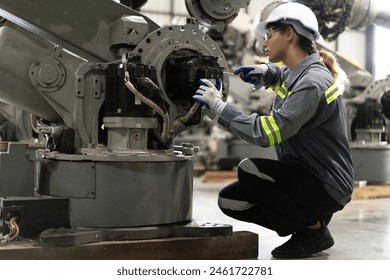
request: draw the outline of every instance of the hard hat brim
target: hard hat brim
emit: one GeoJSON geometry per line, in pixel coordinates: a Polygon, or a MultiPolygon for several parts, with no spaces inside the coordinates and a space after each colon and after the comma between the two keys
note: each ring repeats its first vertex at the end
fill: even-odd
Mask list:
{"type": "Polygon", "coordinates": [[[259,34],[264,37],[267,31],[267,25],[271,23],[280,22],[292,25],[297,33],[313,41],[317,41],[320,37],[320,33],[318,31],[310,29],[306,27],[297,21],[298,22],[294,23],[294,20],[283,20],[281,17],[280,19],[274,20],[267,20],[258,24],[256,29],[259,34]]]}

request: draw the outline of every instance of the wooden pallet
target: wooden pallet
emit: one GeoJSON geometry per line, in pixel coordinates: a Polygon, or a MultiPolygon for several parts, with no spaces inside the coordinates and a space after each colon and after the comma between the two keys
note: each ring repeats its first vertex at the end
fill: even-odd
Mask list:
{"type": "Polygon", "coordinates": [[[384,185],[382,186],[368,186],[360,188],[355,188],[352,197],[353,200],[374,199],[385,198],[390,198],[390,186],[388,185],[384,185]]]}
{"type": "Polygon", "coordinates": [[[119,241],[106,241],[76,246],[56,247],[42,247],[35,241],[22,241],[12,242],[0,247],[0,259],[5,260],[190,260],[199,259],[203,260],[208,259],[256,259],[258,256],[259,244],[258,240],[259,238],[258,234],[246,231],[239,231],[230,236],[202,237],[181,237],[145,240],[119,241]]]}
{"type": "Polygon", "coordinates": [[[216,183],[221,182],[236,181],[237,179],[237,171],[207,171],[203,174],[202,178],[202,182],[209,183],[216,183]]]}

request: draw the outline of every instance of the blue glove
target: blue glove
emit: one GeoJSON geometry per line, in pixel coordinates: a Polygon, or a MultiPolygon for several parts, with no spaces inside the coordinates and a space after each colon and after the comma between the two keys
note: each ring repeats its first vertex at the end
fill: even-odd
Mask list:
{"type": "Polygon", "coordinates": [[[201,85],[200,86],[193,97],[191,98],[195,101],[200,103],[205,106],[211,110],[213,110],[218,102],[218,100],[223,103],[222,98],[222,83],[221,79],[218,79],[217,86],[216,88],[208,79],[202,79],[199,81],[201,85]]]}
{"type": "Polygon", "coordinates": [[[263,63],[259,65],[247,66],[242,66],[236,69],[233,73],[240,76],[240,77],[244,82],[256,85],[263,82],[262,81],[263,77],[267,74],[268,70],[268,68],[267,64],[263,63]]]}

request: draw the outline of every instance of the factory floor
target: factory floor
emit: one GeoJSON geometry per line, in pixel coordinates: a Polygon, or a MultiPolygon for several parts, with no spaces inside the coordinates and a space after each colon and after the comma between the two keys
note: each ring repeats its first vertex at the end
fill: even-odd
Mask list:
{"type": "MultiPolygon", "coordinates": [[[[310,259],[327,260],[390,260],[390,199],[386,198],[379,199],[357,200],[353,200],[341,211],[335,214],[329,226],[329,229],[335,241],[335,245],[331,248],[310,258],[310,259]]],[[[199,223],[210,222],[224,224],[229,224],[233,226],[233,231],[250,231],[259,234],[259,251],[258,258],[264,260],[269,260],[273,258],[271,252],[273,248],[285,242],[290,237],[280,237],[274,232],[257,225],[238,221],[224,215],[217,206],[217,199],[219,190],[227,184],[226,182],[216,183],[206,183],[202,181],[201,177],[194,177],[193,220],[199,223]]]]}

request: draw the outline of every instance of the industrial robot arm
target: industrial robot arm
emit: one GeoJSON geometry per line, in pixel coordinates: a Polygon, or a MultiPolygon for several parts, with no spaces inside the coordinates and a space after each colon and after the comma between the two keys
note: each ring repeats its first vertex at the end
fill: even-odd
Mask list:
{"type": "MultiPolygon", "coordinates": [[[[185,26],[171,26],[161,28],[150,19],[136,11],[113,1],[102,0],[98,1],[90,0],[78,2],[41,0],[35,1],[18,1],[0,0],[0,15],[13,23],[8,26],[3,27],[0,33],[0,40],[7,43],[2,45],[1,56],[2,63],[0,67],[5,74],[1,79],[0,95],[8,102],[14,105],[54,123],[62,123],[75,131],[75,152],[80,153],[91,153],[98,144],[105,144],[111,152],[120,150],[143,149],[168,149],[176,134],[201,122],[203,111],[195,105],[191,98],[200,78],[224,79],[224,95],[226,99],[229,86],[227,77],[223,77],[223,73],[228,67],[222,52],[216,43],[200,30],[196,19],[189,19],[185,26]],[[137,89],[140,78],[146,76],[158,89],[168,112],[163,116],[133,96],[124,83],[124,70],[127,66],[132,74],[130,79],[137,89]],[[138,126],[139,118],[146,120],[140,143],[134,146],[129,131],[133,131],[133,126],[138,126]],[[147,138],[148,134],[157,135],[157,144],[150,143],[154,137],[147,138]],[[19,65],[13,74],[9,70],[13,65],[19,65]],[[99,128],[105,123],[105,133],[99,128]],[[163,131],[169,131],[165,137],[161,135],[163,131]],[[125,135],[123,139],[118,139],[118,134],[125,135]],[[98,138],[108,138],[102,142],[98,138]],[[168,137],[167,141],[160,141],[168,137]]],[[[249,4],[249,1],[216,1],[211,7],[204,1],[193,3],[187,2],[192,8],[203,6],[202,11],[219,11],[215,19],[226,24],[234,19],[238,8],[249,4]],[[220,15],[229,10],[235,15],[220,15]]],[[[202,15],[194,13],[203,21],[202,15]]],[[[215,24],[215,28],[220,28],[221,24],[215,24]]]]}
{"type": "MultiPolygon", "coordinates": [[[[211,80],[221,79],[223,86],[222,98],[226,100],[229,89],[229,81],[223,73],[229,71],[224,55],[216,42],[201,30],[197,18],[188,18],[186,24],[161,27],[144,15],[128,7],[139,1],[120,1],[124,4],[108,0],[63,1],[59,0],[0,0],[0,16],[8,20],[6,25],[0,26],[0,97],[2,101],[34,114],[33,123],[37,130],[52,135],[47,149],[37,151],[34,159],[37,194],[69,198],[71,207],[70,214],[70,225],[88,227],[116,227],[167,224],[191,220],[193,159],[195,148],[184,144],[180,151],[173,143],[174,138],[182,131],[201,124],[205,109],[192,99],[202,77],[211,80]],[[45,121],[43,126],[38,117],[45,121]]],[[[196,17],[218,29],[232,21],[238,12],[238,8],[247,6],[250,1],[198,1],[187,1],[196,17]]]]}

